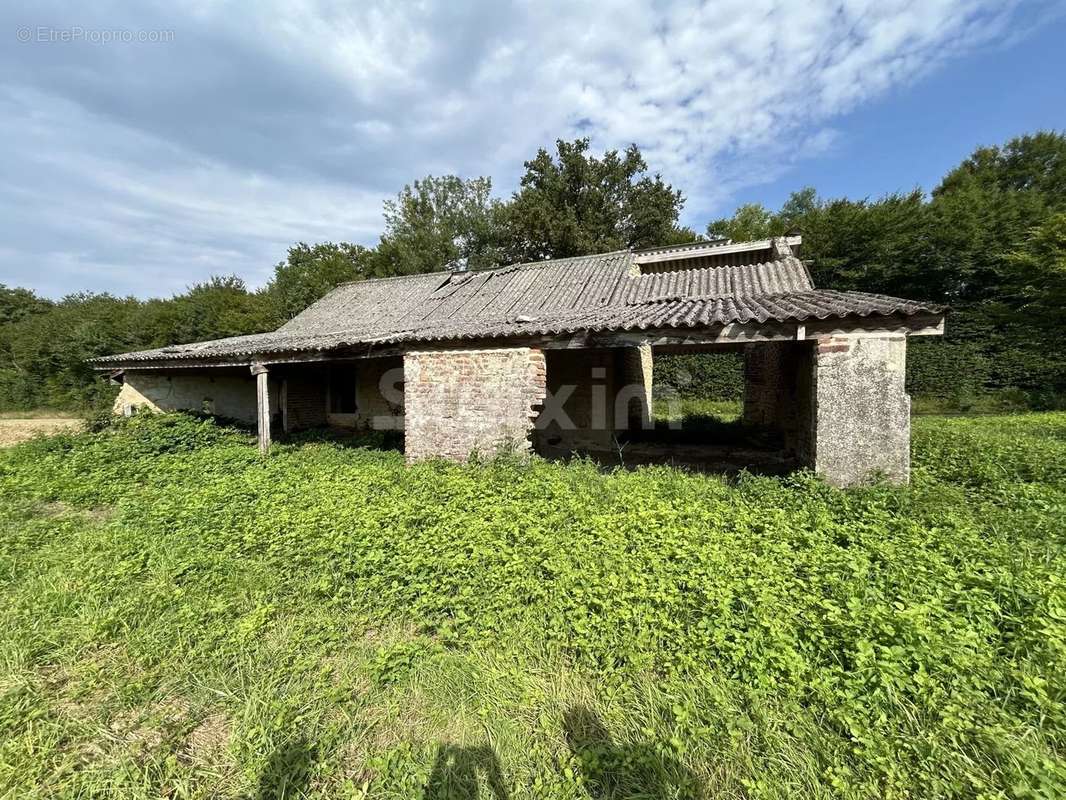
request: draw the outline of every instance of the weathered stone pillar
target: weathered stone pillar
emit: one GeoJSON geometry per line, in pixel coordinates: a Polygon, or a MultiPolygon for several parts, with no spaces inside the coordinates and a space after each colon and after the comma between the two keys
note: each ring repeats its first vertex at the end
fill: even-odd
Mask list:
{"type": "Polygon", "coordinates": [[[543,350],[525,347],[475,350],[440,350],[407,353],[404,358],[405,450],[408,462],[437,457],[462,461],[474,453],[489,455],[506,448],[529,451],[534,420],[546,396],[546,370],[543,350]]]}
{"type": "Polygon", "coordinates": [[[629,430],[651,429],[652,423],[653,357],[651,345],[644,344],[636,346],[624,348],[622,384],[615,400],[615,425],[620,428],[624,423],[629,430]]]}
{"type": "Polygon", "coordinates": [[[259,364],[253,364],[250,370],[256,378],[257,400],[257,423],[259,451],[265,455],[269,450],[271,442],[271,418],[269,388],[269,373],[266,366],[259,364]]]}
{"type": "Polygon", "coordinates": [[[871,337],[836,337],[820,339],[815,343],[811,355],[811,398],[809,464],[830,483],[840,486],[859,484],[880,475],[896,484],[909,481],[910,429],[910,400],[905,391],[906,338],[902,336],[871,337]]]}

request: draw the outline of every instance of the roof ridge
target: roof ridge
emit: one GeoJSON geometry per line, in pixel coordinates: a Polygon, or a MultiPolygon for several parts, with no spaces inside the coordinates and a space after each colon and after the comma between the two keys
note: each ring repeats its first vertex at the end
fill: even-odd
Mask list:
{"type": "Polygon", "coordinates": [[[617,250],[558,258],[553,258],[534,261],[517,262],[490,267],[460,271],[455,271],[446,269],[427,272],[365,278],[347,281],[338,284],[333,288],[338,288],[355,285],[425,277],[431,275],[457,275],[480,274],[529,267],[538,267],[553,264],[558,264],[580,259],[597,258],[634,253],[628,249],[617,250]]]}
{"type": "MultiPolygon", "coordinates": [[[[624,254],[631,254],[634,252],[629,249],[620,249],[616,250],[558,258],[544,259],[532,261],[520,262],[492,269],[498,269],[517,268],[535,266],[541,266],[549,264],[556,264],[580,259],[599,258],[624,254]]],[[[490,271],[488,270],[478,270],[481,271],[490,271]]]]}
{"type": "Polygon", "coordinates": [[[803,261],[795,255],[764,261],[755,262],[748,264],[727,264],[686,267],[682,267],[677,269],[652,272],[643,272],[639,275],[631,276],[636,279],[653,278],[660,276],[708,270],[722,270],[737,269],[741,270],[797,262],[803,267],[803,261]]]}
{"type": "Polygon", "coordinates": [[[355,285],[359,285],[369,283],[379,283],[383,282],[417,278],[422,278],[432,275],[437,275],[454,274],[449,270],[435,270],[430,272],[414,273],[386,276],[370,277],[342,282],[335,285],[334,289],[355,285]]]}

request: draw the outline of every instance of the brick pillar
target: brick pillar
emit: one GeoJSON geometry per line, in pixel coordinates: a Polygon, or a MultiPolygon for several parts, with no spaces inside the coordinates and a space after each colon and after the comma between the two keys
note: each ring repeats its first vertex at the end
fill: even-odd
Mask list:
{"type": "Polygon", "coordinates": [[[408,462],[437,457],[461,461],[476,453],[489,456],[502,448],[515,447],[521,451],[529,451],[534,420],[546,396],[546,371],[543,351],[534,348],[516,347],[478,350],[444,350],[407,353],[404,358],[405,449],[408,462]]]}
{"type": "Polygon", "coordinates": [[[905,392],[906,337],[833,337],[818,340],[811,353],[810,387],[811,391],[809,465],[834,485],[843,486],[858,484],[880,475],[895,483],[906,483],[909,479],[910,425],[910,399],[905,392]]]}

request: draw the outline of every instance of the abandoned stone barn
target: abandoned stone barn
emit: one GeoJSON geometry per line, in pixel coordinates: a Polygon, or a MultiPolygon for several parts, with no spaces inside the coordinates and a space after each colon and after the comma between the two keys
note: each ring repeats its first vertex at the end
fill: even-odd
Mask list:
{"type": "Polygon", "coordinates": [[[122,384],[114,409],[121,414],[136,407],[195,410],[256,424],[264,452],[275,435],[320,426],[403,430],[408,461],[434,457],[460,459],[510,446],[550,455],[642,452],[694,464],[708,450],[696,448],[685,457],[685,432],[672,431],[670,446],[657,449],[651,420],[654,364],[656,354],[734,350],[744,353],[744,423],[773,432],[776,455],[795,466],[809,466],[837,485],[853,484],[877,475],[904,482],[909,476],[909,399],[903,386],[907,337],[943,333],[943,309],[929,304],[879,295],[815,288],[798,252],[800,236],[744,243],[706,243],[551,260],[480,271],[451,271],[354,282],[341,285],[276,331],[98,358],[93,365],[122,384]]]}

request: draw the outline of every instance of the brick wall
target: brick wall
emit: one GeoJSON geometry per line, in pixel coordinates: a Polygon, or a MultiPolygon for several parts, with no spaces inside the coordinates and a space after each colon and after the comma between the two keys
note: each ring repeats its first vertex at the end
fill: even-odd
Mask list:
{"type": "Polygon", "coordinates": [[[810,459],[810,437],[812,346],[806,342],[761,342],[745,346],[744,354],[744,375],[745,381],[743,419],[746,424],[762,426],[774,429],[782,435],[784,451],[805,461],[810,459]]]}
{"type": "Polygon", "coordinates": [[[284,376],[286,401],[285,418],[287,430],[296,431],[323,426],[327,423],[326,411],[327,393],[326,370],[309,368],[292,371],[284,376]]]}
{"type": "Polygon", "coordinates": [[[547,380],[550,396],[544,415],[537,420],[538,448],[546,454],[586,449],[612,449],[615,435],[615,402],[621,377],[619,373],[620,348],[577,350],[554,349],[546,351],[547,380]]]}
{"type": "Polygon", "coordinates": [[[767,342],[747,345],[744,352],[744,374],[745,386],[743,402],[743,419],[749,425],[780,425],[782,412],[786,411],[789,392],[789,369],[792,365],[794,355],[791,350],[796,344],[783,342],[767,342]]]}
{"type": "Polygon", "coordinates": [[[437,457],[463,461],[473,453],[490,454],[513,443],[523,450],[529,450],[533,421],[546,394],[546,371],[543,351],[520,347],[477,350],[448,350],[412,352],[404,356],[405,402],[405,449],[408,462],[437,457]]]}
{"type": "Polygon", "coordinates": [[[548,394],[544,412],[536,422],[538,451],[550,456],[565,454],[577,450],[615,450],[617,436],[625,431],[650,427],[653,366],[652,347],[644,346],[577,350],[555,349],[546,351],[548,394]]]}

